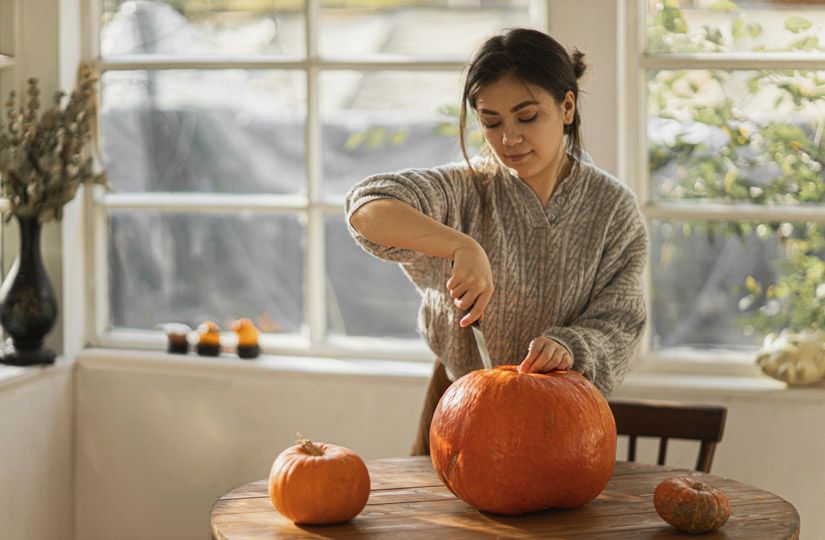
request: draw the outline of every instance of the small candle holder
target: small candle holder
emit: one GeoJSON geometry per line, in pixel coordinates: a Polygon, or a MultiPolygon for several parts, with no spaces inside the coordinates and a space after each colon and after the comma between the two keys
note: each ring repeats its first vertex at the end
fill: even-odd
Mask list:
{"type": "Polygon", "coordinates": [[[246,318],[242,318],[232,322],[232,328],[235,332],[238,338],[237,353],[240,358],[247,359],[258,357],[260,353],[260,348],[258,342],[259,332],[250,319],[246,318]]]}
{"type": "Polygon", "coordinates": [[[192,328],[187,325],[182,323],[169,323],[163,325],[163,330],[167,337],[167,352],[174,354],[187,354],[189,350],[189,345],[187,337],[192,328]]]}
{"type": "Polygon", "coordinates": [[[196,347],[197,354],[203,356],[218,356],[220,352],[220,327],[215,323],[211,321],[205,321],[199,325],[197,330],[198,340],[196,347]]]}

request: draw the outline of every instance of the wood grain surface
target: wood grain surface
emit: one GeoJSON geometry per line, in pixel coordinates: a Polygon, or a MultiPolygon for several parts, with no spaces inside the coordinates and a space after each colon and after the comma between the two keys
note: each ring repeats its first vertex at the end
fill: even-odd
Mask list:
{"type": "Polygon", "coordinates": [[[599,497],[583,507],[573,510],[550,510],[515,516],[502,516],[478,511],[455,497],[438,479],[427,456],[372,460],[367,463],[371,478],[372,487],[368,504],[356,518],[346,524],[321,526],[298,526],[275,511],[268,498],[266,481],[262,480],[239,487],[221,497],[212,508],[211,523],[213,538],[220,540],[303,538],[417,538],[425,539],[522,538],[626,539],[631,540],[684,538],[719,539],[798,539],[800,524],[798,513],[790,503],[773,494],[734,480],[688,470],[641,463],[618,462],[612,479],[599,497]],[[693,476],[724,491],[729,498],[732,514],[725,526],[712,533],[697,535],[682,534],[669,526],[655,512],[652,500],[653,492],[658,482],[674,476],[693,476]]]}

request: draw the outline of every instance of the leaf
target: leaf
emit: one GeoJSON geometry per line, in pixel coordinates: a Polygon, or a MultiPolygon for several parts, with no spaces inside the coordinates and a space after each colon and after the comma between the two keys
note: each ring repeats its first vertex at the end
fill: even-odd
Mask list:
{"type": "Polygon", "coordinates": [[[784,21],[784,25],[786,29],[793,33],[799,33],[808,29],[814,24],[809,20],[803,17],[799,16],[793,16],[788,18],[784,21]]]}
{"type": "Polygon", "coordinates": [[[790,44],[790,49],[793,50],[812,51],[818,48],[819,44],[819,39],[815,36],[806,36],[790,44]]]}
{"type": "Polygon", "coordinates": [[[392,134],[390,138],[390,144],[395,145],[400,145],[406,142],[409,134],[409,130],[405,128],[401,128],[403,129],[399,129],[392,134]]]}
{"type": "Polygon", "coordinates": [[[751,293],[755,295],[761,294],[762,290],[761,286],[754,277],[749,275],[746,279],[745,284],[746,289],[751,293]]]}
{"type": "Polygon", "coordinates": [[[725,13],[738,10],[737,4],[730,0],[717,0],[709,6],[711,10],[725,13]]]}
{"type": "Polygon", "coordinates": [[[748,31],[749,36],[754,39],[761,35],[763,30],[761,24],[757,22],[752,22],[747,25],[748,31]]]}
{"type": "Polygon", "coordinates": [[[357,131],[359,132],[352,133],[347,140],[344,145],[345,150],[353,151],[363,144],[366,139],[366,131],[357,131]]]}
{"type": "Polygon", "coordinates": [[[738,41],[744,37],[745,33],[745,21],[741,18],[736,18],[731,25],[731,33],[734,39],[738,41]]]}

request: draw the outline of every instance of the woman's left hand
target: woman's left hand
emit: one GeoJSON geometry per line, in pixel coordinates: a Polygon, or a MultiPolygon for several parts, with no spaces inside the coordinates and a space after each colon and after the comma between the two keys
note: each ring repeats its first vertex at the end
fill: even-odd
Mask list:
{"type": "Polygon", "coordinates": [[[567,350],[564,346],[552,339],[544,337],[536,337],[530,344],[527,355],[518,367],[517,371],[521,374],[532,373],[545,373],[554,370],[564,370],[572,367],[573,361],[567,350]]]}

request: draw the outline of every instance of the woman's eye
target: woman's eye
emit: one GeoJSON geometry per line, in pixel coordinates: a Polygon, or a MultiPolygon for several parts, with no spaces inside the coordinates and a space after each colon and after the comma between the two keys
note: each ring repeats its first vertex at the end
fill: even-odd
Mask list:
{"type": "Polygon", "coordinates": [[[538,114],[539,113],[537,113],[532,116],[528,118],[522,118],[518,120],[523,123],[527,123],[531,122],[535,120],[538,114]]]}
{"type": "Polygon", "coordinates": [[[499,126],[500,124],[500,122],[496,122],[498,123],[483,123],[484,127],[488,129],[491,129],[499,126]]]}

